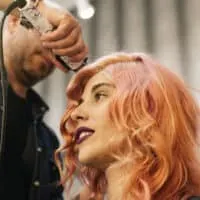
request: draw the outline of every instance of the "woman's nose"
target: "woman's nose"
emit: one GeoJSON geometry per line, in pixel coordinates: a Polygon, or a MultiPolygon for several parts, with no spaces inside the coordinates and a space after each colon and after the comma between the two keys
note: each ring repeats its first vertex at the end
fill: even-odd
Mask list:
{"type": "Polygon", "coordinates": [[[74,109],[71,114],[71,119],[75,121],[79,121],[88,119],[88,115],[82,108],[78,107],[74,109]]]}

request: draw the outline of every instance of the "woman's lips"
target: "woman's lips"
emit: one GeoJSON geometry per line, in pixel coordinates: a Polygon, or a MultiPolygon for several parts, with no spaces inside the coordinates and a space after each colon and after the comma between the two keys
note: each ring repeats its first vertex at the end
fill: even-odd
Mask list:
{"type": "Polygon", "coordinates": [[[81,127],[77,129],[75,133],[75,143],[78,144],[82,143],[84,140],[91,136],[94,132],[95,131],[87,127],[81,127]]]}

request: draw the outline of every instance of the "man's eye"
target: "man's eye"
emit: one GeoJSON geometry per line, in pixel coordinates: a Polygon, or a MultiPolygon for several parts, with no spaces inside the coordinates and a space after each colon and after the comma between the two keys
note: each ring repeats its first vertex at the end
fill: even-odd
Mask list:
{"type": "Polygon", "coordinates": [[[99,101],[107,96],[106,94],[102,93],[96,93],[94,97],[95,97],[95,101],[99,101]]]}

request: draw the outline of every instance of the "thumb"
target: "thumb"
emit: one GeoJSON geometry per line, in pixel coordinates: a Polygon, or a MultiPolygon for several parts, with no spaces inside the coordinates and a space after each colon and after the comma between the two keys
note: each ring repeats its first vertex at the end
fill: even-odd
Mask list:
{"type": "Polygon", "coordinates": [[[38,9],[41,13],[54,27],[58,27],[60,23],[65,16],[69,14],[70,16],[70,13],[69,13],[57,4],[55,2],[55,6],[53,2],[53,4],[47,3],[43,1],[39,1],[41,2],[38,5],[38,9]]]}

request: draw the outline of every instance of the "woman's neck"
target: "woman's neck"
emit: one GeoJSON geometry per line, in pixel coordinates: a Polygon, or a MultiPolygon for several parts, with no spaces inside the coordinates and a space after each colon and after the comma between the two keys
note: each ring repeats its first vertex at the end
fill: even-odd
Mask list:
{"type": "Polygon", "coordinates": [[[130,177],[130,173],[132,169],[132,165],[128,167],[129,166],[123,166],[115,165],[106,169],[106,177],[108,184],[107,192],[108,196],[108,200],[119,200],[123,199],[123,195],[125,187],[126,184],[130,177]]]}

